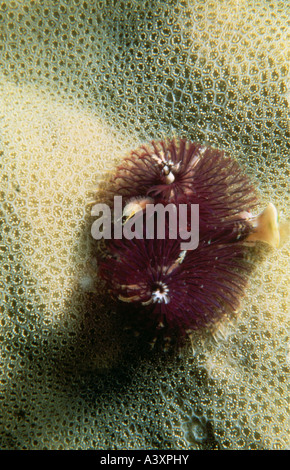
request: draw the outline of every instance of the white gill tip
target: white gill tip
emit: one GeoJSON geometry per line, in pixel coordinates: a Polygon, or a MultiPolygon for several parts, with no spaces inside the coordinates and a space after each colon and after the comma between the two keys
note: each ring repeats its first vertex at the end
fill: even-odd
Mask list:
{"type": "Polygon", "coordinates": [[[130,202],[124,207],[123,212],[123,217],[130,218],[136,213],[142,210],[142,209],[141,205],[137,202],[130,202]]]}
{"type": "Polygon", "coordinates": [[[158,287],[152,292],[152,296],[151,297],[153,302],[156,303],[163,303],[168,304],[170,299],[168,295],[169,291],[168,287],[164,283],[160,283],[158,287]]]}
{"type": "Polygon", "coordinates": [[[131,200],[127,203],[123,210],[122,217],[125,217],[127,221],[137,213],[144,210],[146,206],[146,204],[150,204],[153,200],[150,198],[139,198],[131,200]]]}
{"type": "Polygon", "coordinates": [[[167,184],[171,184],[175,181],[175,177],[173,173],[170,171],[165,177],[165,183],[167,184]]]}

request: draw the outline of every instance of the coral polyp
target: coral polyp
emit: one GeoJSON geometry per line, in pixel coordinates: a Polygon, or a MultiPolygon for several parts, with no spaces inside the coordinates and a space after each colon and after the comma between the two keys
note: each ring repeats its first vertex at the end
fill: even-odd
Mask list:
{"type": "Polygon", "coordinates": [[[130,154],[119,167],[110,181],[110,187],[107,194],[111,208],[113,196],[122,196],[123,224],[134,219],[135,225],[142,220],[142,229],[138,237],[128,239],[124,230],[122,238],[106,240],[99,271],[113,297],[133,306],[135,319],[140,320],[140,326],[172,338],[183,338],[193,330],[212,327],[224,317],[236,311],[245,290],[248,277],[253,265],[248,259],[249,247],[261,240],[270,244],[278,235],[271,229],[265,232],[265,227],[274,227],[275,211],[270,208],[261,217],[254,217],[252,211],[257,207],[258,197],[254,185],[235,159],[225,155],[222,151],[183,139],[173,140],[145,144],[130,154]],[[182,234],[191,229],[192,220],[188,217],[182,220],[179,211],[181,206],[185,207],[188,214],[193,206],[198,207],[198,222],[199,240],[194,249],[182,249],[180,232],[173,238],[169,216],[164,218],[165,230],[162,238],[156,232],[148,238],[149,220],[145,212],[152,204],[165,208],[176,208],[176,216],[182,234]]]}

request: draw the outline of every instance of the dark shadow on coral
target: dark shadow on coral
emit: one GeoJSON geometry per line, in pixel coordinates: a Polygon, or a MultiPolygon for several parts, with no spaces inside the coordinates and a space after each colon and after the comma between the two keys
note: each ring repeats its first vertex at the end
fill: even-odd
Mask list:
{"type": "MultiPolygon", "coordinates": [[[[154,394],[159,394],[161,381],[173,389],[175,394],[182,399],[184,393],[182,385],[178,385],[178,379],[182,379],[182,359],[178,356],[189,354],[186,346],[180,350],[177,344],[164,353],[164,343],[158,341],[151,350],[152,337],[144,334],[135,335],[139,326],[131,322],[127,304],[117,303],[110,298],[104,285],[100,283],[96,273],[97,291],[93,292],[84,291],[82,283],[77,282],[73,294],[67,301],[67,307],[61,314],[59,321],[47,328],[43,319],[50,316],[50,312],[30,312],[32,322],[38,334],[26,331],[21,340],[11,339],[7,335],[5,342],[8,351],[13,351],[21,359],[13,370],[7,372],[9,384],[2,398],[2,408],[5,416],[9,416],[10,422],[2,422],[2,448],[16,449],[33,448],[42,448],[42,441],[31,442],[31,435],[44,433],[39,423],[50,423],[57,413],[63,414],[62,401],[64,396],[67,407],[80,400],[96,413],[96,424],[100,418],[97,413],[105,413],[123,403],[126,409],[124,415],[129,425],[140,403],[150,403],[152,414],[143,426],[139,422],[139,433],[151,436],[147,438],[148,446],[161,449],[173,447],[174,437],[164,437],[162,409],[158,400],[154,403],[154,394]]],[[[80,246],[86,245],[88,249],[88,259],[94,255],[95,243],[90,234],[91,220],[88,216],[82,238],[76,244],[80,246]]],[[[212,423],[205,423],[207,438],[198,443],[201,448],[217,448],[218,444],[214,438],[212,423]]],[[[191,378],[200,389],[206,388],[208,379],[207,374],[201,374],[193,359],[191,378]]],[[[249,253],[254,266],[257,261],[262,261],[268,250],[262,245],[249,253]]],[[[11,319],[17,311],[27,311],[27,300],[18,298],[10,307],[11,319]]],[[[114,448],[113,438],[108,430],[107,448],[114,448]]],[[[23,330],[18,328],[19,339],[23,330]]],[[[21,276],[27,276],[27,271],[23,271],[21,276]]],[[[88,267],[84,266],[84,274],[88,267]]]]}

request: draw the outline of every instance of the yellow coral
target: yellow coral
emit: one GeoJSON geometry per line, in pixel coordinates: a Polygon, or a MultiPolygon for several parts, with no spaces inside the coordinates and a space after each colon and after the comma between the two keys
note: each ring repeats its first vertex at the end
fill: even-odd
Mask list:
{"type": "Polygon", "coordinates": [[[131,344],[123,328],[122,315],[108,298],[95,275],[88,202],[101,178],[116,165],[127,152],[144,141],[174,134],[210,143],[235,155],[257,181],[262,193],[262,208],[271,201],[277,207],[281,223],[287,212],[288,156],[286,83],[288,71],[286,34],[289,15],[287,2],[198,0],[174,1],[99,0],[51,1],[16,0],[12,2],[0,2],[2,76],[0,85],[1,145],[0,201],[1,205],[1,319],[1,448],[57,449],[98,448],[173,448],[177,449],[200,448],[258,449],[289,448],[287,429],[289,306],[289,245],[285,244],[258,266],[237,319],[225,325],[214,337],[210,335],[192,337],[194,356],[190,344],[180,358],[141,359],[137,344],[131,344]],[[89,292],[93,284],[97,292],[89,292]]]}

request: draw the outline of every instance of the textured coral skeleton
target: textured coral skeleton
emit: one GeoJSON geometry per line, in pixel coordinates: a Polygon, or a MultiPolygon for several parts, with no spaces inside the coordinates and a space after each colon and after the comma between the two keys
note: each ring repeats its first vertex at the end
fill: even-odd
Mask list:
{"type": "MultiPolygon", "coordinates": [[[[0,271],[1,300],[0,433],[2,449],[258,449],[289,449],[288,415],[289,351],[289,244],[283,245],[258,266],[243,300],[238,318],[217,331],[215,336],[197,335],[192,338],[194,357],[191,347],[185,348],[181,357],[143,356],[139,337],[132,343],[119,315],[103,287],[90,274],[95,271],[95,261],[92,257],[88,201],[106,172],[114,170],[124,155],[153,139],[163,140],[164,136],[181,135],[194,142],[209,144],[234,156],[254,182],[262,197],[258,214],[272,201],[283,221],[289,209],[288,180],[288,160],[289,152],[287,82],[289,73],[288,32],[289,7],[288,2],[196,0],[180,1],[42,0],[0,1],[1,38],[0,42],[1,66],[0,97],[1,134],[0,205],[1,214],[0,271]],[[97,293],[88,292],[93,284],[97,293]]],[[[168,181],[172,181],[173,165],[165,166],[161,155],[158,161],[168,181]]]]}

